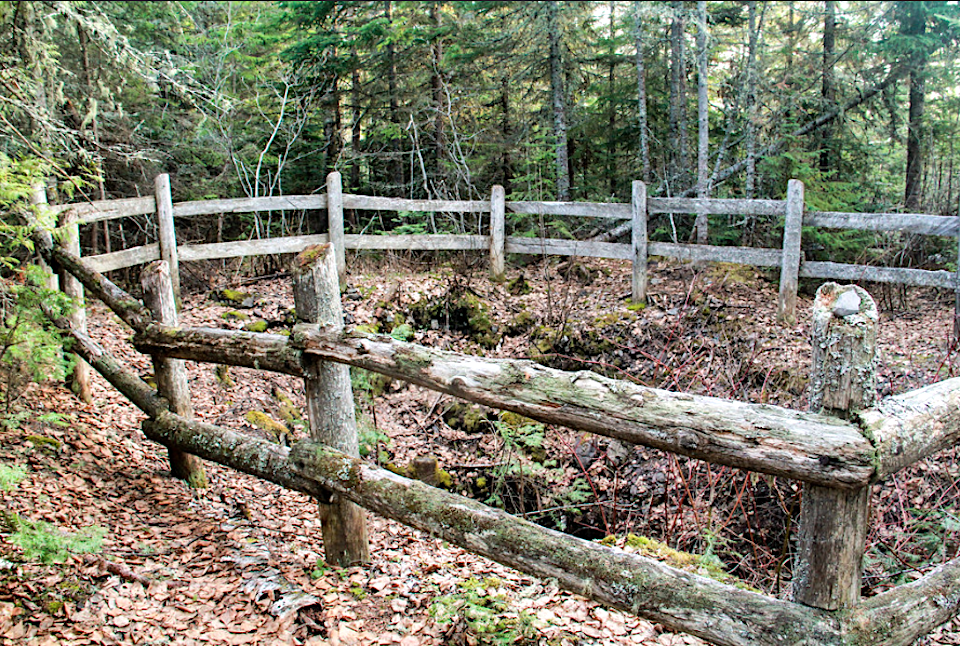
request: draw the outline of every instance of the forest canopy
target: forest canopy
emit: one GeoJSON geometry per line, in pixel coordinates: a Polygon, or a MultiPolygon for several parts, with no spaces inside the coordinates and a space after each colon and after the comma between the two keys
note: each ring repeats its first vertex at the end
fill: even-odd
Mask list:
{"type": "Polygon", "coordinates": [[[812,209],[956,213],[960,181],[960,96],[956,60],[960,15],[957,2],[440,2],[382,2],[0,2],[0,153],[19,163],[42,161],[52,181],[79,183],[82,200],[149,194],[156,173],[170,172],[177,200],[310,193],[322,188],[326,172],[339,170],[350,193],[437,199],[483,199],[494,183],[504,185],[508,199],[629,201],[631,180],[646,180],[650,196],[783,197],[788,178],[803,180],[812,209]]]}

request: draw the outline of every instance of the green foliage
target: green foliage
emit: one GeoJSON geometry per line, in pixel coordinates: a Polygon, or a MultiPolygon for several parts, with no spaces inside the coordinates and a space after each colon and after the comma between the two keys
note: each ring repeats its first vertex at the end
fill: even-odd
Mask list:
{"type": "Polygon", "coordinates": [[[103,539],[106,534],[106,529],[98,526],[86,527],[75,533],[65,532],[48,523],[40,521],[31,521],[20,518],[17,514],[7,514],[6,519],[14,531],[9,539],[23,550],[25,558],[45,564],[59,563],[65,561],[70,554],[92,553],[100,551],[103,539]]]}
{"type": "Polygon", "coordinates": [[[0,464],[0,490],[5,491],[10,491],[16,487],[18,483],[26,477],[26,468],[19,465],[10,465],[0,464]]]}
{"type": "Polygon", "coordinates": [[[2,402],[8,413],[28,381],[56,380],[64,378],[71,366],[69,356],[62,353],[62,341],[59,333],[51,324],[41,309],[41,304],[55,316],[64,316],[73,308],[70,300],[60,292],[48,289],[45,285],[46,274],[38,266],[25,266],[14,278],[0,281],[0,375],[3,379],[2,402]]]}
{"type": "Polygon", "coordinates": [[[462,622],[472,638],[470,643],[493,646],[506,646],[516,644],[533,646],[540,643],[533,615],[527,611],[516,612],[500,581],[492,577],[482,581],[472,577],[460,582],[458,593],[443,596],[436,599],[430,609],[431,614],[440,625],[462,622]]]}

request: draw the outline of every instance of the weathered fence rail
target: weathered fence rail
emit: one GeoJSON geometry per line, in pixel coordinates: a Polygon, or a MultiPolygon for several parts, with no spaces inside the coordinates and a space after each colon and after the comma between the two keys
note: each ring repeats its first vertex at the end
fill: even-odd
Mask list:
{"type": "Polygon", "coordinates": [[[492,187],[490,200],[457,201],[405,199],[343,194],[339,172],[327,177],[326,194],[227,199],[173,203],[169,193],[169,181],[158,178],[156,196],[51,207],[72,218],[74,225],[139,215],[156,215],[160,242],[91,257],[89,262],[100,271],[109,271],[146,263],[163,257],[175,268],[176,260],[202,260],[298,252],[306,247],[329,240],[339,249],[338,266],[343,280],[343,250],[458,250],[489,251],[493,275],[502,276],[504,253],[564,255],[631,260],[634,266],[633,298],[638,301],[646,299],[646,269],[648,256],[661,256],[686,260],[731,262],[766,267],[781,267],[781,298],[778,315],[786,321],[794,318],[796,285],[799,277],[894,283],[952,289],[960,285],[956,272],[884,267],[804,260],[801,242],[801,227],[812,227],[880,231],[899,231],[919,235],[960,237],[958,218],[938,215],[881,213],[871,214],[805,211],[802,183],[791,181],[786,200],[667,198],[646,198],[646,191],[635,186],[632,203],[581,203],[506,201],[502,187],[492,187]],[[651,215],[691,213],[756,215],[784,217],[784,244],[779,249],[648,242],[647,220],[651,215]],[[222,243],[176,245],[173,222],[176,217],[291,210],[327,210],[329,234],[293,236],[222,243]],[[484,234],[372,235],[344,234],[343,210],[489,214],[484,234]],[[506,213],[601,218],[632,221],[632,242],[627,244],[504,235],[506,213]]]}
{"type": "MultiPolygon", "coordinates": [[[[872,361],[870,340],[877,310],[866,292],[856,291],[858,308],[840,313],[835,304],[850,289],[826,284],[817,295],[817,342],[826,345],[822,366],[813,366],[818,399],[827,410],[843,411],[847,419],[653,389],[584,372],[565,373],[528,362],[503,361],[440,351],[379,336],[340,330],[337,324],[300,323],[289,337],[214,329],[176,327],[157,322],[146,308],[71,252],[53,245],[50,235],[39,231],[36,244],[48,261],[73,275],[136,331],[136,347],[162,359],[185,358],[276,371],[303,377],[308,386],[310,416],[325,416],[343,401],[336,386],[309,385],[329,361],[361,367],[447,393],[538,419],[716,462],[799,479],[811,487],[813,500],[804,499],[798,584],[792,603],[739,589],[643,558],[553,532],[476,502],[397,476],[328,445],[350,438],[313,435],[288,449],[174,413],[169,404],[68,320],[58,322],[74,336],[78,353],[151,418],[143,424],[145,435],[170,447],[217,462],[311,495],[331,506],[341,497],[530,574],[555,578],[564,588],[721,644],[906,644],[960,612],[960,558],[949,561],[914,582],[860,602],[857,596],[866,514],[845,512],[865,508],[867,485],[960,440],[960,379],[953,379],[871,405],[872,361]],[[829,556],[843,553],[842,560],[830,568],[829,556]]],[[[328,245],[301,253],[294,276],[325,262],[326,292],[315,292],[322,302],[339,303],[334,253],[328,245]]],[[[349,526],[337,521],[323,531],[338,531],[349,526]]]]}

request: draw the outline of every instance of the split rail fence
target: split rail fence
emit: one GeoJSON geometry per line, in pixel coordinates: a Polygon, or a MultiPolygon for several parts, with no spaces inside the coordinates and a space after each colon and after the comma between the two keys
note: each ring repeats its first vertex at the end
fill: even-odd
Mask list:
{"type": "Polygon", "coordinates": [[[915,582],[860,600],[860,576],[870,485],[923,458],[960,442],[960,378],[873,403],[873,367],[878,315],[875,304],[863,289],[826,283],[817,294],[814,315],[813,401],[826,415],[649,388],[587,372],[563,372],[528,361],[498,360],[438,350],[343,328],[335,247],[325,243],[298,254],[292,270],[299,323],[289,336],[178,326],[169,313],[175,298],[168,262],[152,262],[142,274],[149,309],[39,230],[35,237],[37,247],[52,266],[74,277],[135,331],[134,347],[155,357],[159,394],[68,320],[54,321],[74,337],[74,350],[149,416],[142,426],[146,437],[166,445],[193,483],[203,480],[198,455],[319,499],[326,560],[341,564],[368,559],[361,506],[532,575],[555,579],[568,590],[719,644],[907,644],[960,612],[960,557],[944,563],[915,582]],[[355,366],[468,400],[533,418],[721,464],[802,481],[805,488],[792,600],[776,599],[674,568],[656,561],[549,530],[480,503],[396,475],[356,457],[356,432],[347,366],[355,366]],[[311,437],[288,448],[190,418],[186,384],[176,367],[184,358],[296,375],[304,380],[311,437]]]}
{"type": "Polygon", "coordinates": [[[802,184],[791,180],[786,201],[647,199],[644,185],[636,181],[631,205],[504,202],[502,189],[494,186],[490,202],[421,201],[342,195],[338,173],[328,177],[326,195],[172,203],[167,176],[158,177],[155,197],[60,208],[68,227],[61,245],[40,229],[34,238],[45,259],[63,272],[65,291],[81,298],[84,290],[103,301],[135,330],[135,347],[154,357],[160,396],[86,335],[81,308],[71,321],[57,321],[74,336],[76,352],[148,415],[143,432],[169,448],[172,473],[199,485],[204,479],[201,458],[210,459],[320,499],[325,554],[329,562],[341,564],[368,559],[362,507],[398,520],[532,575],[554,578],[569,590],[720,644],[907,644],[960,612],[960,558],[945,563],[913,583],[860,600],[860,573],[867,527],[870,485],[960,440],[960,378],[873,403],[873,361],[878,316],[873,300],[859,287],[824,284],[815,299],[812,401],[825,415],[654,389],[585,372],[562,372],[527,361],[497,360],[446,352],[344,329],[338,290],[344,276],[344,249],[487,249],[494,275],[503,274],[505,253],[568,254],[633,260],[633,298],[646,298],[646,257],[656,255],[781,267],[780,316],[794,319],[798,276],[890,281],[950,288],[958,285],[954,273],[801,262],[801,225],[907,230],[932,235],[958,235],[957,217],[804,213],[802,184]],[[791,601],[774,599],[549,530],[478,503],[398,476],[359,459],[347,366],[354,366],[530,418],[733,467],[801,480],[804,492],[791,601]],[[299,252],[292,271],[299,324],[286,336],[177,326],[178,261],[299,252]],[[275,371],[304,378],[312,437],[287,448],[194,420],[181,362],[186,359],[275,371]],[[785,230],[782,250],[649,243],[647,214],[695,212],[784,215],[785,230]],[[203,245],[177,245],[173,218],[196,214],[327,208],[329,234],[203,245]],[[343,234],[343,208],[490,213],[489,235],[355,236],[343,234]],[[518,212],[630,219],[631,245],[505,237],[504,213],[518,212]],[[159,243],[80,259],[78,223],[156,213],[159,243]],[[149,262],[142,275],[147,308],[99,273],[149,262]]]}

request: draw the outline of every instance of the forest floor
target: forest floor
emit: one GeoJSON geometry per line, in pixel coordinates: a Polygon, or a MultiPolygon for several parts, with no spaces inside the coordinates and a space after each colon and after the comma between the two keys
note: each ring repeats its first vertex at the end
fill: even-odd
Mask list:
{"type": "MultiPolygon", "coordinates": [[[[703,642],[558,590],[554,583],[527,577],[391,521],[369,516],[372,563],[337,571],[324,566],[316,504],[309,498],[207,462],[210,488],[195,491],[168,475],[163,448],[145,440],[139,428],[144,416],[96,375],[93,404],[81,404],[64,387],[31,385],[0,430],[0,512],[0,638],[2,644],[453,644],[699,644],[703,642]],[[93,526],[104,530],[100,549],[85,555],[80,537],[93,526]],[[58,564],[55,539],[77,533],[58,564]],[[31,543],[11,531],[17,524],[36,529],[31,543]]],[[[752,267],[661,264],[652,267],[649,306],[629,308],[630,267],[617,261],[534,262],[497,285],[464,261],[429,267],[389,258],[354,262],[344,303],[348,321],[435,347],[541,361],[562,368],[593,369],[648,385],[804,409],[808,365],[810,296],[801,297],[796,326],[775,324],[776,286],[752,267]],[[473,332],[450,331],[460,320],[454,303],[482,304],[484,321],[472,316],[473,332]]],[[[797,483],[740,472],[454,404],[450,397],[357,373],[353,376],[365,454],[391,468],[403,471],[417,456],[436,456],[448,487],[588,538],[615,536],[615,544],[640,550],[630,534],[651,537],[643,552],[715,577],[721,568],[754,587],[779,596],[789,595],[790,538],[800,504],[797,483]]],[[[960,499],[955,452],[948,452],[877,484],[864,580],[867,595],[916,578],[960,551],[960,499]]],[[[879,289],[874,295],[882,309],[878,379],[881,397],[955,375],[957,358],[951,351],[952,295],[924,290],[879,289]]],[[[304,433],[283,396],[301,406],[302,390],[294,378],[234,368],[227,373],[187,362],[197,418],[267,437],[247,414],[256,410],[286,424],[294,438],[304,433]]],[[[240,285],[259,297],[243,309],[211,301],[207,284],[186,297],[182,323],[241,329],[260,319],[279,326],[292,304],[289,278],[279,277],[240,285]]],[[[144,375],[150,363],[127,343],[130,331],[100,305],[91,307],[90,335],[144,375]]],[[[924,640],[929,644],[960,644],[960,628],[952,622],[924,640]]]]}

